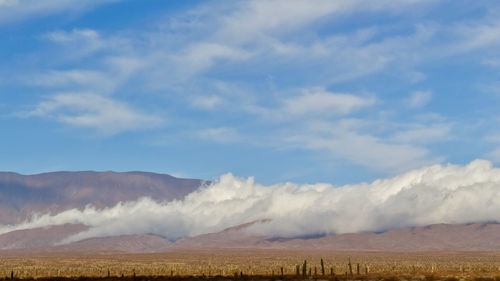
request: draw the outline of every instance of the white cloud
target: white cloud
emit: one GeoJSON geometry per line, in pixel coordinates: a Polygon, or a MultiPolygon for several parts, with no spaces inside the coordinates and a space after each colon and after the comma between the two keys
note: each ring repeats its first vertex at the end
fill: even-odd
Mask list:
{"type": "Polygon", "coordinates": [[[496,57],[486,57],[482,62],[483,65],[486,65],[492,67],[500,67],[500,58],[496,57]]]}
{"type": "Polygon", "coordinates": [[[500,133],[491,133],[485,137],[484,138],[485,141],[493,143],[500,143],[500,133]]]}
{"type": "Polygon", "coordinates": [[[408,122],[396,122],[382,118],[351,118],[344,116],[343,117],[331,120],[321,120],[317,118],[310,118],[296,122],[287,128],[277,132],[271,143],[277,147],[291,149],[309,150],[330,158],[332,162],[340,161],[349,163],[376,171],[391,175],[426,165],[443,162],[443,158],[434,154],[426,148],[427,144],[447,141],[453,137],[452,131],[453,125],[442,120],[426,120],[414,123],[408,122]]]}
{"type": "Polygon", "coordinates": [[[298,115],[310,114],[339,115],[346,115],[351,113],[356,110],[366,107],[372,106],[375,102],[375,98],[371,97],[366,98],[344,93],[334,93],[328,92],[323,89],[313,89],[304,91],[304,94],[300,96],[286,99],[283,101],[285,114],[298,115]]]}
{"type": "Polygon", "coordinates": [[[197,96],[192,98],[191,103],[193,106],[199,108],[208,110],[212,110],[224,103],[224,101],[221,97],[214,95],[210,96],[197,96]]]}
{"type": "Polygon", "coordinates": [[[107,135],[111,135],[130,130],[138,130],[156,127],[162,123],[162,119],[156,116],[141,113],[131,108],[126,104],[115,100],[91,93],[64,93],[51,96],[45,101],[38,104],[35,109],[25,115],[28,116],[34,116],[52,119],[64,123],[74,126],[96,129],[101,133],[107,135]]]}
{"type": "MultiPolygon", "coordinates": [[[[85,29],[76,29],[69,32],[57,31],[47,36],[61,43],[78,39],[85,47],[67,46],[73,53],[81,49],[86,53],[104,48],[111,53],[120,54],[125,52],[127,57],[144,62],[145,84],[167,87],[189,84],[213,68],[221,69],[228,65],[239,64],[240,69],[257,64],[265,71],[280,71],[283,65],[289,66],[291,71],[302,73],[306,81],[316,84],[329,86],[332,82],[350,80],[385,70],[390,66],[394,66],[391,70],[406,72],[410,79],[416,79],[412,67],[427,59],[450,56],[450,46],[465,43],[470,23],[449,27],[428,24],[417,25],[413,33],[402,35],[395,34],[389,35],[378,26],[363,27],[352,32],[328,34],[320,36],[314,33],[315,29],[310,29],[307,36],[300,30],[312,23],[320,23],[323,19],[335,22],[337,16],[368,11],[390,13],[402,11],[410,11],[413,6],[425,6],[436,1],[357,1],[305,1],[301,0],[285,1],[258,1],[235,2],[222,11],[218,8],[203,6],[197,13],[189,12],[175,16],[171,21],[172,27],[155,30],[140,31],[141,36],[130,36],[120,39],[112,37],[104,39],[96,31],[85,29]],[[455,35],[449,41],[429,46],[442,33],[455,35]],[[178,32],[179,21],[191,23],[196,22],[178,32]],[[312,67],[315,71],[301,71],[312,67]],[[419,52],[424,47],[428,52],[419,52]],[[291,63],[283,64],[291,59],[291,63]]],[[[472,48],[461,48],[464,52],[472,48]]],[[[484,26],[496,26],[492,23],[484,26]]],[[[480,26],[476,29],[487,29],[480,26]]]]}
{"type": "Polygon", "coordinates": [[[108,72],[104,72],[88,70],[79,70],[78,69],[63,71],[54,70],[41,74],[35,75],[35,77],[30,79],[30,82],[38,86],[62,88],[66,88],[74,90],[80,88],[83,90],[92,90],[101,93],[108,93],[113,91],[117,85],[117,79],[110,79],[108,72]]]}
{"type": "Polygon", "coordinates": [[[161,85],[168,87],[178,83],[189,83],[204,75],[208,69],[239,65],[239,69],[244,69],[248,63],[252,68],[256,64],[265,71],[274,70],[280,71],[283,65],[291,66],[290,71],[300,71],[314,66],[315,71],[302,74],[317,83],[348,80],[383,70],[390,64],[396,62],[413,65],[419,52],[415,52],[430,35],[423,29],[417,29],[415,33],[407,36],[385,36],[380,40],[373,40],[375,36],[381,36],[376,27],[363,28],[347,34],[328,34],[324,36],[317,36],[312,29],[305,33],[301,29],[321,20],[335,21],[336,17],[343,14],[367,11],[374,12],[394,12],[407,10],[411,7],[425,5],[432,1],[356,1],[307,1],[299,0],[285,1],[281,0],[269,1],[257,1],[234,2],[222,10],[218,7],[204,6],[170,19],[166,26],[157,31],[141,33],[141,38],[130,38],[138,41],[139,49],[135,50],[137,56],[147,60],[150,66],[146,68],[150,78],[149,84],[161,85]],[[154,54],[145,58],[144,54],[154,54]]]}
{"type": "MultiPolygon", "coordinates": [[[[320,88],[306,89],[301,95],[293,97],[285,97],[274,108],[257,106],[248,106],[246,111],[260,116],[263,122],[279,124],[279,128],[273,130],[265,136],[258,136],[259,140],[266,138],[266,144],[276,148],[308,150],[328,156],[334,161],[344,161],[390,175],[425,165],[442,162],[443,158],[435,155],[424,146],[428,144],[446,141],[452,138],[452,124],[441,119],[437,120],[426,119],[415,122],[404,122],[394,121],[391,115],[388,120],[380,111],[374,115],[368,112],[360,116],[371,116],[371,118],[363,117],[353,118],[352,114],[375,105],[377,100],[372,96],[364,97],[351,94],[328,92],[320,88]]],[[[372,112],[378,112],[375,107],[372,112]]],[[[241,139],[248,141],[249,137],[241,139]]]]}
{"type": "Polygon", "coordinates": [[[423,147],[414,145],[410,143],[397,143],[366,133],[361,133],[352,128],[343,126],[341,121],[336,123],[332,123],[329,128],[315,132],[305,131],[296,132],[295,135],[291,134],[284,140],[298,148],[330,153],[333,158],[345,160],[356,165],[367,167],[376,171],[392,174],[405,171],[424,165],[432,163],[440,162],[441,159],[432,158],[428,150],[423,147]]]}
{"type": "Polygon", "coordinates": [[[192,45],[186,51],[179,54],[174,59],[181,68],[179,70],[183,73],[190,74],[197,73],[214,65],[218,61],[230,60],[231,61],[239,61],[248,59],[251,55],[248,51],[236,47],[215,43],[204,42],[192,45]]]}
{"type": "Polygon", "coordinates": [[[493,150],[488,152],[485,156],[489,159],[495,163],[500,163],[500,145],[493,150]]]}
{"type": "Polygon", "coordinates": [[[98,31],[91,29],[73,29],[70,31],[64,31],[62,30],[50,32],[43,35],[43,38],[47,40],[58,44],[61,48],[57,50],[57,58],[63,58],[67,60],[74,60],[94,54],[99,51],[111,49],[117,47],[116,50],[121,50],[125,48],[125,44],[120,44],[117,38],[110,37],[102,38],[98,31]]]}
{"type": "Polygon", "coordinates": [[[19,0],[0,0],[0,6],[9,7],[9,6],[13,6],[18,4],[19,0]]]}
{"type": "Polygon", "coordinates": [[[418,226],[440,223],[462,223],[500,221],[500,205],[495,203],[500,200],[500,169],[492,166],[490,162],[483,160],[476,160],[465,166],[451,165],[444,166],[434,165],[411,171],[392,178],[377,180],[371,183],[335,187],[329,184],[300,185],[288,183],[265,186],[254,183],[253,178],[240,179],[229,174],[221,176],[219,180],[190,194],[181,201],[159,202],[146,198],[131,202],[121,203],[113,207],[99,210],[89,205],[83,210],[72,209],[55,215],[48,214],[35,216],[32,220],[18,225],[0,227],[0,233],[16,230],[68,223],[80,223],[90,226],[89,230],[68,238],[68,242],[98,236],[147,233],[155,233],[171,239],[219,231],[232,226],[263,219],[272,219],[269,223],[253,225],[249,231],[272,236],[291,237],[318,234],[381,231],[394,228],[418,226]]]}
{"type": "Polygon", "coordinates": [[[221,127],[217,128],[210,128],[201,130],[198,132],[198,136],[203,139],[209,140],[221,143],[237,142],[242,140],[242,138],[238,131],[233,128],[225,127],[221,127]]]}
{"type": "Polygon", "coordinates": [[[450,52],[465,52],[493,46],[498,46],[500,43],[500,20],[498,20],[498,14],[494,14],[492,18],[488,18],[484,21],[462,23],[455,25],[451,31],[459,38],[458,44],[451,46],[450,52]]]}
{"type": "Polygon", "coordinates": [[[74,29],[70,32],[62,31],[57,31],[46,34],[45,37],[50,40],[55,42],[62,43],[76,42],[85,41],[92,42],[93,44],[100,45],[99,39],[100,40],[98,32],[94,30],[90,29],[74,29]]]}
{"type": "Polygon", "coordinates": [[[68,71],[51,71],[47,73],[41,74],[35,78],[34,84],[44,86],[55,86],[71,84],[83,84],[95,83],[100,80],[101,73],[93,71],[77,70],[70,70],[68,71]]]}
{"type": "MultiPolygon", "coordinates": [[[[278,99],[278,104],[274,107],[253,106],[253,105],[246,106],[245,110],[250,113],[260,115],[263,120],[270,121],[276,120],[281,121],[292,120],[298,118],[305,120],[312,118],[320,118],[339,117],[349,115],[364,108],[373,106],[376,102],[375,96],[364,97],[348,93],[339,93],[326,91],[322,88],[310,88],[301,90],[299,95],[292,96],[288,93],[282,98],[278,99]]],[[[294,89],[289,92],[296,92],[294,89]]]]}
{"type": "Polygon", "coordinates": [[[229,15],[223,18],[223,27],[217,35],[231,38],[239,43],[257,40],[272,34],[288,32],[295,30],[327,16],[331,16],[335,14],[340,14],[363,11],[374,11],[378,10],[389,11],[394,11],[411,7],[416,4],[421,4],[430,1],[392,1],[380,0],[376,1],[344,0],[333,1],[325,0],[310,1],[304,0],[273,0],[271,1],[259,0],[244,2],[229,15]]]}
{"type": "Polygon", "coordinates": [[[408,101],[410,107],[415,108],[421,107],[424,106],[430,102],[432,98],[432,93],[429,91],[417,91],[413,93],[412,92],[411,96],[408,101]]]}
{"type": "MultiPolygon", "coordinates": [[[[115,33],[124,37],[108,36],[93,30],[79,29],[50,33],[46,37],[71,51],[80,45],[83,54],[96,54],[92,61],[104,67],[102,79],[112,81],[109,91],[91,87],[83,90],[101,93],[113,91],[129,79],[133,79],[138,88],[149,90],[168,89],[168,99],[178,99],[195,108],[211,110],[218,109],[220,116],[229,111],[236,114],[256,114],[261,116],[263,130],[255,138],[270,140],[278,132],[287,131],[278,136],[282,141],[276,147],[290,144],[312,150],[327,150],[336,158],[346,159],[354,163],[387,171],[407,169],[442,159],[432,155],[424,145],[437,140],[444,141],[451,130],[445,126],[415,126],[406,124],[386,135],[376,134],[369,128],[350,128],[334,133],[327,131],[310,133],[307,129],[299,128],[312,119],[331,120],[357,113],[364,114],[363,110],[385,102],[374,97],[334,92],[311,88],[318,85],[330,88],[335,82],[350,80],[387,70],[392,75],[402,75],[416,81],[424,77],[413,69],[416,65],[486,46],[495,46],[495,40],[485,39],[488,35],[480,36],[477,44],[451,52],[450,46],[463,44],[471,33],[466,27],[476,28],[490,34],[496,25],[493,20],[478,25],[467,22],[450,26],[429,22],[413,26],[401,33],[380,25],[363,26],[353,30],[317,34],[317,27],[327,22],[335,25],[340,17],[355,16],[365,12],[388,13],[411,11],[413,7],[421,7],[435,1],[296,1],[260,1],[234,2],[223,8],[209,6],[197,7],[197,13],[184,13],[170,17],[172,25],[154,30],[141,30],[139,37],[130,32],[115,33]],[[247,78],[254,79],[260,75],[283,76],[294,77],[293,86],[279,82],[273,91],[244,84],[247,78]],[[210,95],[206,95],[205,85],[220,82],[238,86],[237,92],[245,92],[245,97],[232,95],[222,90],[209,91],[210,95]],[[285,89],[295,86],[310,89],[300,94],[285,89]],[[271,119],[283,122],[277,129],[271,119]],[[119,74],[122,69],[126,74],[119,74]]],[[[416,92],[408,101],[408,106],[418,107],[426,105],[432,98],[431,92],[416,92]]],[[[220,140],[220,136],[231,135],[219,129],[228,127],[225,120],[202,134],[220,140]]],[[[72,84],[83,84],[83,77],[74,77],[80,70],[74,69],[64,74],[60,72],[49,73],[62,76],[72,74],[72,84]]],[[[100,85],[98,78],[86,73],[89,79],[100,85]]],[[[372,112],[382,110],[377,106],[372,112]]],[[[196,128],[194,134],[201,133],[196,128]]]]}
{"type": "Polygon", "coordinates": [[[106,65],[98,70],[79,69],[61,70],[51,70],[43,73],[37,74],[24,80],[31,84],[52,88],[64,91],[72,91],[95,92],[101,94],[112,94],[123,84],[127,82],[129,78],[135,74],[144,66],[144,62],[137,59],[117,56],[115,57],[107,57],[104,62],[106,65]]]}
{"type": "Polygon", "coordinates": [[[119,0],[103,0],[99,1],[91,0],[82,0],[78,1],[68,0],[45,0],[41,1],[37,0],[0,0],[0,23],[17,22],[28,19],[65,12],[79,12],[101,5],[121,1],[119,0]]]}
{"type": "Polygon", "coordinates": [[[392,136],[391,140],[398,143],[426,143],[441,142],[449,139],[451,132],[452,128],[452,124],[445,123],[441,124],[422,125],[422,124],[412,126],[408,129],[402,130],[397,132],[392,136]]]}
{"type": "Polygon", "coordinates": [[[500,95],[500,81],[493,81],[491,82],[486,84],[482,84],[478,85],[478,89],[482,91],[487,93],[496,95],[500,95]]]}
{"type": "MultiPolygon", "coordinates": [[[[377,101],[374,96],[362,96],[345,93],[328,92],[323,88],[308,88],[298,95],[296,91],[291,91],[294,95],[287,93],[279,98],[266,96],[262,106],[256,105],[260,98],[254,93],[250,93],[251,99],[227,97],[222,98],[218,93],[209,96],[205,96],[187,91],[191,85],[204,81],[203,72],[208,69],[228,63],[252,61],[259,63],[261,59],[275,57],[265,52],[269,40],[257,41],[244,45],[231,41],[224,40],[216,29],[201,38],[190,38],[183,49],[172,48],[165,34],[149,34],[154,45],[140,44],[125,45],[127,50],[139,46],[147,49],[138,49],[120,58],[129,61],[139,62],[140,66],[134,69],[132,73],[140,71],[139,75],[153,80],[146,87],[160,83],[164,83],[176,92],[182,93],[182,97],[192,106],[204,109],[215,109],[224,101],[223,110],[231,110],[260,115],[263,120],[285,122],[297,120],[301,123],[313,118],[321,118],[333,119],[348,115],[375,105],[377,101]],[[268,104],[277,104],[274,108],[268,104]]],[[[332,36],[311,45],[316,51],[311,53],[309,47],[303,48],[299,45],[300,54],[294,54],[298,59],[297,68],[305,68],[310,63],[318,62],[328,69],[319,69],[314,72],[326,76],[333,76],[332,80],[352,79],[382,69],[396,57],[402,58],[408,56],[412,49],[407,47],[395,53],[393,47],[406,46],[408,42],[418,42],[433,34],[425,29],[417,29],[416,34],[409,37],[398,37],[373,41],[376,29],[358,31],[351,35],[332,36]],[[329,71],[331,64],[336,69],[329,71]]],[[[384,171],[400,171],[430,163],[440,159],[430,156],[428,149],[413,143],[402,143],[403,136],[399,136],[396,141],[356,130],[345,130],[334,134],[321,132],[311,135],[305,130],[301,129],[290,134],[281,135],[281,142],[277,147],[288,143],[299,147],[317,151],[327,150],[336,158],[344,159],[356,164],[384,171]]],[[[221,130],[226,125],[222,124],[214,129],[197,130],[198,136],[220,142],[245,140],[233,132],[221,130]]],[[[292,125],[278,131],[293,131],[297,128],[292,125]]],[[[268,139],[273,137],[268,135],[259,137],[268,139]]],[[[108,56],[105,61],[110,61],[112,57],[108,56]]],[[[277,36],[276,43],[281,43],[277,36]]],[[[106,46],[114,44],[102,43],[106,46]]]]}
{"type": "Polygon", "coordinates": [[[289,1],[278,0],[272,1],[262,1],[258,0],[245,2],[232,13],[224,18],[224,28],[220,31],[221,36],[235,38],[240,41],[252,41],[258,39],[266,33],[271,33],[284,30],[292,30],[319,18],[327,15],[337,10],[345,9],[348,6],[355,4],[343,1],[325,1],[321,0],[315,3],[308,1],[295,0],[289,1]]]}
{"type": "MultiPolygon", "coordinates": [[[[302,87],[309,87],[313,84],[329,86],[333,82],[350,80],[386,70],[390,66],[394,66],[390,71],[406,72],[410,79],[415,79],[415,71],[411,68],[426,59],[447,56],[449,46],[428,47],[439,31],[450,30],[438,25],[417,25],[413,33],[402,35],[389,35],[378,26],[364,27],[348,33],[334,33],[320,36],[313,31],[311,36],[306,36],[300,29],[322,20],[335,21],[337,16],[367,11],[388,13],[411,10],[412,7],[429,5],[432,1],[354,1],[304,1],[300,0],[288,1],[277,0],[275,1],[258,1],[236,2],[223,9],[206,6],[198,7],[196,12],[187,12],[173,17],[166,29],[140,31],[141,36],[130,36],[130,33],[122,33],[123,38],[109,37],[104,39],[97,31],[85,29],[76,29],[69,32],[57,31],[46,36],[61,43],[76,40],[74,45],[68,46],[72,54],[80,52],[87,54],[96,50],[105,50],[110,53],[103,58],[119,55],[142,63],[139,75],[144,80],[144,86],[174,89],[184,95],[185,89],[205,78],[208,69],[215,69],[217,73],[226,67],[236,67],[245,71],[258,65],[262,72],[281,72],[284,64],[297,77],[304,77],[302,87]],[[186,22],[190,23],[179,32],[179,22],[186,22]],[[418,51],[423,48],[430,50],[424,54],[418,51]],[[294,36],[286,35],[293,32],[294,36]],[[309,71],[313,67],[314,71],[309,71]]],[[[457,37],[461,38],[461,33],[457,33],[457,37]]]]}

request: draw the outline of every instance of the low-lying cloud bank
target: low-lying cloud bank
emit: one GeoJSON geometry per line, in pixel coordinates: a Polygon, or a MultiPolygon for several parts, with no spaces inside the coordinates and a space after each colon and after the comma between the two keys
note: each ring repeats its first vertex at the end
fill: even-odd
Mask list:
{"type": "Polygon", "coordinates": [[[394,228],[428,225],[438,223],[463,223],[493,221],[500,221],[500,170],[486,160],[476,160],[465,166],[451,165],[444,166],[436,165],[414,170],[395,177],[362,184],[337,187],[329,184],[299,185],[288,183],[265,186],[254,183],[253,178],[241,179],[229,174],[221,176],[219,180],[190,194],[183,201],[157,202],[150,198],[143,198],[137,201],[121,203],[113,207],[100,210],[90,206],[83,210],[72,209],[55,215],[39,215],[22,224],[10,226],[0,226],[0,234],[15,230],[71,223],[78,223],[90,226],[89,230],[70,237],[65,243],[87,238],[128,234],[155,233],[172,240],[183,237],[218,231],[244,223],[270,218],[270,222],[256,224],[249,228],[251,232],[272,236],[289,237],[322,234],[373,231],[382,231],[394,228]]]}

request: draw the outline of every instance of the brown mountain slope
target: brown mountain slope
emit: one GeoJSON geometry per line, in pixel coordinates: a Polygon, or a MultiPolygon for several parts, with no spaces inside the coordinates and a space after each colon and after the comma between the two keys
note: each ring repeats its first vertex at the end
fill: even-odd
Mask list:
{"type": "Polygon", "coordinates": [[[50,247],[69,236],[88,229],[88,227],[83,225],[67,224],[63,225],[40,228],[25,230],[19,230],[10,232],[0,235],[0,250],[35,248],[50,247]]]}
{"type": "Polygon", "coordinates": [[[351,234],[331,235],[316,239],[296,239],[288,240],[282,243],[286,248],[298,248],[342,250],[393,250],[397,251],[412,250],[464,250],[469,251],[496,250],[500,250],[500,224],[475,224],[465,225],[437,224],[424,227],[420,227],[401,229],[396,229],[381,233],[371,233],[351,234]]]}
{"type": "Polygon", "coordinates": [[[247,223],[245,224],[229,228],[228,228],[220,232],[204,234],[192,237],[188,237],[178,240],[169,248],[170,250],[179,249],[216,248],[265,248],[272,247],[272,243],[268,241],[268,237],[249,234],[244,230],[255,223],[247,223]]]}
{"type": "Polygon", "coordinates": [[[67,225],[27,230],[16,231],[0,235],[0,250],[13,250],[18,249],[54,252],[93,252],[97,253],[114,252],[143,252],[178,251],[202,249],[235,249],[239,248],[254,249],[314,250],[351,251],[440,251],[444,250],[461,251],[500,251],[500,224],[491,223],[487,224],[454,225],[450,224],[440,224],[423,227],[396,229],[381,233],[370,233],[330,235],[319,238],[304,239],[300,238],[275,238],[249,234],[246,231],[251,224],[246,224],[230,228],[217,233],[212,233],[181,239],[173,243],[159,236],[148,234],[111,237],[92,238],[65,245],[57,245],[62,239],[86,229],[83,225],[67,225]]]}
{"type": "Polygon", "coordinates": [[[92,204],[100,208],[114,206],[119,202],[135,200],[144,196],[148,196],[158,200],[167,200],[180,199],[198,188],[204,182],[196,179],[182,179],[163,174],[140,172],[126,172],[122,173],[112,172],[101,172],[86,171],[82,172],[58,172],[33,175],[23,175],[7,172],[0,172],[0,224],[13,224],[18,223],[30,216],[34,212],[59,212],[63,210],[74,208],[82,208],[88,204],[92,204]]]}
{"type": "Polygon", "coordinates": [[[331,235],[319,238],[305,239],[280,239],[246,234],[245,227],[230,228],[218,233],[206,234],[180,240],[173,244],[170,249],[230,248],[263,248],[313,250],[347,250],[362,251],[369,250],[392,251],[422,251],[435,250],[494,251],[500,250],[500,224],[476,224],[464,225],[439,224],[430,226],[391,230],[383,233],[370,233],[331,235]]]}
{"type": "Polygon", "coordinates": [[[173,243],[159,236],[150,234],[132,235],[125,235],[113,237],[106,237],[92,238],[68,244],[59,245],[60,242],[74,234],[87,230],[89,227],[82,225],[66,224],[63,225],[32,229],[14,231],[0,235],[0,250],[30,250],[46,252],[89,252],[98,253],[115,252],[146,253],[157,252],[165,250],[173,243]]]}
{"type": "Polygon", "coordinates": [[[125,235],[113,237],[91,238],[65,245],[57,246],[52,249],[52,251],[79,252],[106,253],[109,252],[145,253],[149,253],[165,251],[172,243],[169,241],[159,236],[150,234],[143,234],[139,235],[125,235]]]}

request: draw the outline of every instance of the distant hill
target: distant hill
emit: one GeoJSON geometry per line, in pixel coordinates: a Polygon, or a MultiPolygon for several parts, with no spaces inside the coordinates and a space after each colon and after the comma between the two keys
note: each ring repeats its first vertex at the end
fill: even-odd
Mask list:
{"type": "Polygon", "coordinates": [[[32,229],[14,231],[0,235],[0,250],[13,250],[53,252],[83,252],[102,253],[117,252],[146,253],[163,251],[167,249],[172,243],[160,236],[148,234],[132,235],[124,235],[112,237],[99,237],[87,239],[69,244],[60,245],[57,243],[69,236],[88,229],[88,227],[81,225],[76,225],[66,224],[63,225],[32,229]]]}
{"type": "Polygon", "coordinates": [[[328,235],[323,237],[306,239],[302,238],[281,238],[251,235],[245,232],[246,225],[227,229],[221,232],[201,235],[182,239],[173,244],[169,249],[198,249],[221,248],[261,248],[305,250],[362,251],[437,251],[446,250],[469,251],[500,251],[500,224],[492,223],[485,224],[470,224],[466,225],[446,224],[438,224],[422,227],[396,229],[380,233],[354,233],[335,235],[328,235]]]}
{"type": "MultiPolygon", "coordinates": [[[[446,224],[439,224],[422,227],[395,229],[380,233],[354,233],[308,238],[284,238],[255,235],[248,231],[253,224],[270,222],[268,219],[256,222],[238,225],[216,233],[210,233],[181,239],[174,242],[154,234],[144,233],[106,237],[94,237],[69,244],[59,244],[66,238],[89,229],[86,225],[68,224],[12,231],[0,235],[0,250],[7,251],[102,252],[147,252],[178,251],[200,249],[227,249],[231,248],[309,250],[354,251],[430,251],[451,250],[474,251],[500,251],[500,224],[492,223],[480,223],[464,225],[446,224]]],[[[28,218],[33,212],[54,214],[65,210],[77,208],[82,209],[90,203],[98,208],[115,206],[118,202],[133,201],[141,197],[147,196],[159,201],[169,201],[183,198],[200,187],[205,182],[197,179],[182,179],[163,174],[140,172],[58,172],[33,175],[23,175],[7,172],[0,172],[0,225],[19,223],[28,218]]]]}
{"type": "Polygon", "coordinates": [[[0,172],[0,224],[13,224],[18,223],[29,217],[32,212],[50,212],[54,213],[73,208],[83,209],[87,204],[91,204],[99,208],[115,206],[118,202],[135,200],[144,196],[148,196],[157,200],[164,200],[169,201],[182,198],[197,189],[204,181],[196,179],[183,179],[164,174],[141,172],[104,172],[85,171],[81,172],[57,172],[32,175],[24,175],[8,172],[0,172]]]}
{"type": "Polygon", "coordinates": [[[465,225],[439,224],[422,227],[396,229],[381,233],[370,233],[331,235],[312,239],[296,238],[290,239],[252,235],[245,232],[249,224],[229,228],[220,232],[207,234],[181,239],[173,243],[159,236],[150,234],[130,235],[124,235],[112,237],[91,238],[69,244],[61,245],[57,243],[69,235],[88,229],[80,225],[67,225],[16,231],[0,235],[0,250],[23,250],[53,252],[119,252],[142,253],[174,251],[237,249],[269,249],[322,251],[326,250],[337,251],[479,251],[500,251],[500,224],[475,224],[465,225]]]}

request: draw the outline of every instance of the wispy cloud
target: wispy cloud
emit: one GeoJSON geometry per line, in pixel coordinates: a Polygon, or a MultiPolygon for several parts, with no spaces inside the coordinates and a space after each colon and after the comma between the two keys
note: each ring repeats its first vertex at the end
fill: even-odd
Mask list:
{"type": "MultiPolygon", "coordinates": [[[[207,4],[161,18],[146,28],[103,32],[86,28],[62,30],[47,33],[44,37],[58,47],[57,58],[65,51],[73,55],[35,76],[35,85],[46,87],[51,91],[72,91],[92,92],[109,101],[124,100],[133,94],[127,85],[146,93],[156,101],[188,108],[177,110],[181,118],[199,124],[177,136],[197,136],[205,140],[240,142],[268,143],[271,148],[290,147],[318,152],[327,151],[332,158],[387,172],[398,171],[444,160],[441,152],[430,149],[428,144],[449,140],[455,127],[445,122],[414,121],[411,114],[424,111],[432,100],[432,90],[413,92],[409,98],[399,98],[407,104],[401,109],[394,106],[383,91],[372,90],[368,82],[356,83],[366,77],[387,76],[412,84],[425,82],[427,75],[418,67],[455,56],[485,50],[496,50],[500,42],[495,34],[500,21],[489,14],[473,21],[458,20],[452,24],[435,20],[424,20],[398,28],[376,23],[359,23],[339,28],[345,18],[354,18],[368,14],[378,17],[404,15],[438,5],[440,1],[321,1],[262,1],[233,1],[223,7],[207,4]],[[261,130],[231,132],[235,118],[244,122],[236,127],[257,127],[261,130]],[[188,115],[194,110],[202,110],[214,117],[211,124],[196,114],[188,115]]],[[[74,126],[88,127],[99,122],[77,122],[72,114],[59,110],[71,106],[63,105],[44,115],[74,126]]],[[[142,126],[120,124],[119,130],[136,129],[142,126]]],[[[144,117],[152,114],[139,113],[127,106],[125,111],[144,117]]],[[[56,96],[38,105],[60,99],[56,96]]]]}
{"type": "Polygon", "coordinates": [[[432,97],[432,93],[429,91],[417,91],[412,93],[408,101],[409,106],[413,108],[416,108],[424,106],[431,101],[432,97]]]}
{"type": "Polygon", "coordinates": [[[344,115],[349,114],[356,110],[366,107],[372,106],[375,102],[375,98],[371,97],[361,97],[350,94],[342,93],[336,93],[328,92],[323,89],[313,89],[304,92],[304,94],[300,96],[287,99],[283,101],[286,114],[295,115],[315,114],[326,115],[344,115]]]}
{"type": "Polygon", "coordinates": [[[347,93],[339,93],[327,91],[322,88],[315,87],[307,89],[293,90],[289,92],[300,92],[294,95],[289,94],[277,100],[278,104],[273,107],[255,106],[246,106],[245,110],[250,113],[260,115],[261,118],[267,121],[282,121],[299,118],[303,119],[314,118],[322,118],[339,117],[349,115],[355,112],[372,106],[376,103],[376,99],[373,95],[369,96],[364,96],[347,93]]]}
{"type": "Polygon", "coordinates": [[[451,31],[458,37],[457,44],[450,49],[451,52],[457,52],[461,53],[473,50],[482,49],[494,46],[498,46],[500,43],[500,36],[499,32],[500,28],[500,21],[497,13],[493,13],[483,21],[479,22],[470,22],[460,23],[453,27],[451,31]]]}
{"type": "Polygon", "coordinates": [[[219,96],[215,95],[210,95],[212,96],[196,96],[192,98],[191,102],[192,106],[203,109],[207,110],[211,110],[216,109],[216,108],[224,103],[224,99],[219,96]]]}
{"type": "Polygon", "coordinates": [[[404,171],[432,163],[441,162],[442,159],[432,157],[429,151],[424,147],[414,142],[398,142],[385,138],[377,136],[366,130],[366,124],[360,124],[355,120],[341,120],[334,122],[309,122],[304,124],[305,128],[287,133],[286,141],[297,149],[306,149],[329,154],[335,159],[340,159],[361,166],[368,167],[373,170],[391,174],[404,171]]]}
{"type": "Polygon", "coordinates": [[[70,32],[60,31],[51,32],[45,35],[46,38],[52,41],[60,43],[67,43],[74,42],[81,43],[81,41],[88,42],[95,46],[93,49],[96,49],[102,45],[99,40],[99,35],[97,31],[90,29],[74,29],[70,32]]]}
{"type": "Polygon", "coordinates": [[[407,9],[415,5],[421,5],[428,1],[392,1],[380,0],[367,2],[355,0],[349,1],[335,1],[321,0],[313,2],[300,0],[294,0],[290,1],[282,0],[265,1],[261,0],[243,2],[233,10],[235,11],[223,18],[223,27],[220,32],[221,36],[225,36],[237,39],[236,42],[244,42],[265,39],[266,36],[273,36],[297,30],[319,19],[329,16],[348,14],[355,12],[368,11],[397,11],[403,9],[407,9]]]}
{"type": "Polygon", "coordinates": [[[113,92],[117,85],[117,79],[111,79],[107,75],[109,73],[92,70],[82,70],[75,69],[64,71],[57,70],[53,70],[42,74],[38,74],[33,77],[30,77],[29,82],[37,86],[52,88],[56,88],[72,90],[86,90],[84,91],[92,90],[101,93],[106,93],[113,92]]]}
{"type": "Polygon", "coordinates": [[[449,123],[435,123],[430,125],[419,124],[409,125],[406,129],[402,129],[397,132],[392,136],[392,140],[398,143],[411,143],[420,144],[440,142],[446,141],[450,139],[452,134],[453,124],[449,123]]]}
{"type": "Polygon", "coordinates": [[[236,129],[227,127],[220,127],[218,128],[212,128],[204,129],[198,132],[198,136],[203,139],[209,140],[221,143],[242,142],[243,138],[238,132],[236,129]]]}
{"type": "Polygon", "coordinates": [[[42,1],[34,0],[0,0],[0,24],[12,22],[17,22],[38,17],[65,12],[80,12],[92,8],[96,6],[121,1],[119,0],[104,0],[100,1],[88,0],[75,1],[69,0],[46,0],[42,1]]]}
{"type": "Polygon", "coordinates": [[[495,163],[500,163],[500,146],[487,153],[485,156],[489,159],[495,163]]]}
{"type": "Polygon", "coordinates": [[[55,120],[59,122],[79,127],[95,129],[104,135],[111,135],[130,130],[141,130],[156,127],[162,123],[162,118],[154,115],[141,113],[133,109],[126,104],[115,100],[91,93],[64,93],[51,96],[45,101],[40,103],[31,111],[24,115],[27,117],[41,117],[55,120]]]}
{"type": "MultiPolygon", "coordinates": [[[[313,151],[322,155],[328,155],[333,159],[345,161],[360,166],[384,173],[392,174],[434,163],[442,162],[442,157],[436,156],[426,148],[426,144],[443,142],[452,138],[452,124],[444,120],[425,120],[400,122],[396,120],[386,119],[377,113],[366,119],[366,112],[378,112],[377,103],[377,98],[373,95],[364,96],[347,93],[333,93],[320,88],[303,89],[299,95],[282,98],[279,104],[274,107],[247,107],[248,111],[261,117],[262,124],[274,123],[279,124],[279,129],[273,131],[265,143],[273,147],[281,149],[299,149],[313,151]]],[[[248,136],[240,140],[250,140],[248,136]]]]}

